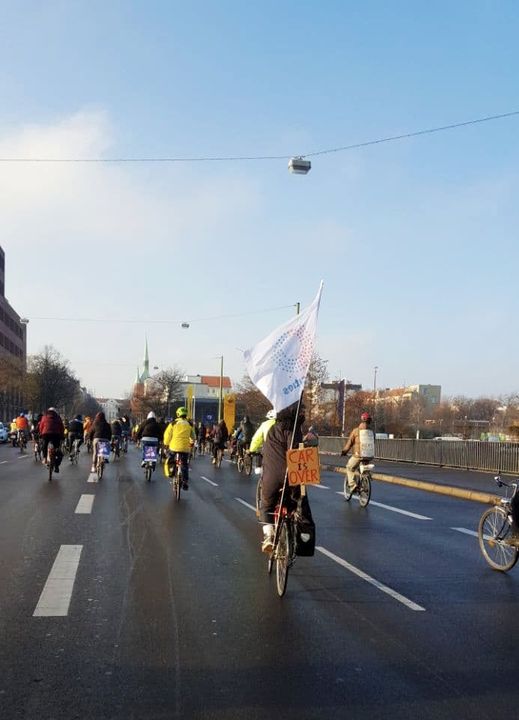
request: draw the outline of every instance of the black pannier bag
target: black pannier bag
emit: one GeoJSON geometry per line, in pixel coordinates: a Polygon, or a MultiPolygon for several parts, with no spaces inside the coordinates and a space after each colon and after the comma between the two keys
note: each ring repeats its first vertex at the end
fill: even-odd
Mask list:
{"type": "Polygon", "coordinates": [[[296,554],[299,556],[313,556],[315,551],[315,542],[316,538],[315,527],[310,508],[308,498],[306,495],[299,498],[296,513],[296,554]]]}

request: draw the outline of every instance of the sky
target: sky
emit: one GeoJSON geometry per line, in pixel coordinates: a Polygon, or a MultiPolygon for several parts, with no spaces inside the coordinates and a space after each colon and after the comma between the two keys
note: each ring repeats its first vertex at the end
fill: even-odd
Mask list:
{"type": "MultiPolygon", "coordinates": [[[[49,343],[63,354],[85,386],[97,395],[123,397],[131,388],[148,338],[151,367],[178,367],[187,374],[219,374],[221,354],[225,372],[237,383],[245,373],[242,353],[295,313],[295,303],[310,304],[324,279],[317,344],[331,375],[371,388],[376,366],[378,388],[421,383],[441,384],[443,395],[499,395],[519,391],[516,358],[519,354],[514,291],[519,264],[518,116],[435,134],[314,157],[307,176],[289,174],[286,160],[173,163],[0,163],[0,244],[6,252],[6,297],[21,316],[28,318],[28,353],[38,353],[49,343]]],[[[268,0],[251,4],[240,0],[198,1],[0,0],[0,158],[143,158],[270,155],[291,156],[518,110],[519,4],[513,0],[404,1],[268,0]]]]}

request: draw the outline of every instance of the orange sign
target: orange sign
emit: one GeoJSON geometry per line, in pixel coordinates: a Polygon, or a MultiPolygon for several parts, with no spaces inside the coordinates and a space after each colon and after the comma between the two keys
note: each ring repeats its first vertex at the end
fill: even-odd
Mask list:
{"type": "Polygon", "coordinates": [[[306,448],[288,450],[286,456],[287,460],[288,480],[290,486],[305,484],[320,484],[320,477],[319,456],[317,447],[308,447],[306,448]]]}

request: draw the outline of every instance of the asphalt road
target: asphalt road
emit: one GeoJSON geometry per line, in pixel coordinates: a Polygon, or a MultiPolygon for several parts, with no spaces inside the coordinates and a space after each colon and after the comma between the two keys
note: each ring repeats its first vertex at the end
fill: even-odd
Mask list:
{"type": "Polygon", "coordinates": [[[8,447],[0,447],[0,718],[14,718],[157,718],[261,718],[478,719],[516,716],[519,620],[519,566],[506,575],[491,571],[480,555],[474,532],[484,506],[375,482],[370,506],[363,511],[356,502],[346,503],[340,493],[343,476],[324,472],[321,487],[309,489],[319,548],[314,558],[299,558],[291,571],[286,597],[279,599],[259,548],[261,533],[253,513],[255,479],[242,477],[226,462],[217,470],[206,457],[197,459],[191,470],[191,489],[176,504],[168,482],[158,471],[149,485],[144,480],[135,448],[118,463],[110,463],[101,483],[89,482],[89,461],[84,454],[77,468],[66,465],[50,484],[42,467],[8,447]],[[81,502],[91,513],[76,513],[82,495],[94,496],[81,502]]]}

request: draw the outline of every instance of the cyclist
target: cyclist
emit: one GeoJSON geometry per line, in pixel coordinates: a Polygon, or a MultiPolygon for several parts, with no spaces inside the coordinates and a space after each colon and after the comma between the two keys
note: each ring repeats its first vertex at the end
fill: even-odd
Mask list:
{"type": "Polygon", "coordinates": [[[31,425],[31,436],[34,442],[38,441],[40,436],[39,428],[39,424],[44,415],[40,412],[37,416],[33,416],[33,421],[31,425]]]}
{"type": "Polygon", "coordinates": [[[97,413],[91,426],[88,435],[88,437],[92,443],[93,447],[92,456],[92,463],[91,472],[94,473],[96,469],[97,449],[98,441],[103,440],[110,443],[112,433],[110,424],[107,422],[105,414],[103,411],[97,413]]]}
{"type": "Polygon", "coordinates": [[[218,450],[223,450],[225,447],[229,437],[228,429],[224,420],[222,419],[215,427],[214,431],[213,442],[213,450],[212,448],[213,455],[212,464],[216,464],[216,461],[218,450]]]}
{"type": "Polygon", "coordinates": [[[203,454],[205,450],[206,428],[203,422],[200,420],[196,429],[196,437],[198,449],[199,454],[203,454]]]}
{"type": "Polygon", "coordinates": [[[79,413],[75,418],[68,423],[67,446],[69,454],[69,459],[72,460],[72,452],[75,439],[78,440],[78,450],[82,443],[84,438],[82,417],[79,413]]]}
{"type": "Polygon", "coordinates": [[[351,449],[352,454],[346,465],[346,472],[348,480],[348,486],[353,493],[356,489],[355,472],[363,460],[371,460],[374,456],[374,434],[370,427],[372,419],[368,412],[361,413],[361,421],[359,425],[352,430],[342,450],[341,456],[345,456],[351,449]]]}
{"type": "Polygon", "coordinates": [[[142,449],[142,459],[141,466],[144,467],[145,447],[147,445],[153,445],[158,446],[163,437],[163,433],[159,424],[153,411],[149,411],[145,422],[140,424],[136,436],[136,440],[141,441],[142,449]]]}
{"type": "Polygon", "coordinates": [[[251,441],[249,449],[250,453],[261,453],[264,442],[270,429],[276,422],[276,411],[272,409],[267,412],[265,421],[263,421],[254,434],[251,441]]]}
{"type": "Polygon", "coordinates": [[[29,423],[27,418],[22,411],[15,420],[17,435],[19,436],[23,435],[26,444],[29,434],[29,423]]]}
{"type": "Polygon", "coordinates": [[[243,452],[249,448],[255,430],[254,426],[247,415],[245,415],[240,425],[241,434],[238,438],[238,455],[243,455],[243,452]]]}
{"type": "MultiPolygon", "coordinates": [[[[283,486],[286,474],[286,453],[292,446],[297,448],[302,439],[301,427],[304,421],[303,405],[297,413],[298,403],[294,403],[278,413],[273,425],[267,431],[263,447],[263,467],[260,520],[263,524],[263,541],[261,546],[262,552],[269,553],[273,550],[274,536],[274,513],[279,500],[279,492],[283,486]]],[[[294,498],[298,496],[298,488],[293,488],[291,491],[294,498]]]]}
{"type": "Polygon", "coordinates": [[[122,427],[120,421],[116,418],[110,423],[111,427],[112,434],[111,441],[111,448],[115,455],[118,449],[120,449],[121,445],[122,433],[122,427]]]}
{"type": "Polygon", "coordinates": [[[176,419],[169,424],[164,435],[164,446],[170,451],[170,456],[168,459],[168,464],[175,461],[175,454],[179,454],[181,461],[183,483],[182,486],[184,490],[188,490],[189,486],[189,458],[191,450],[191,444],[195,437],[194,428],[187,418],[187,408],[181,407],[176,410],[176,419]]]}
{"type": "Polygon", "coordinates": [[[47,465],[47,451],[49,442],[52,442],[55,448],[55,465],[54,469],[55,473],[59,473],[59,469],[63,456],[61,449],[61,444],[65,435],[64,426],[61,418],[54,407],[50,407],[43,416],[38,426],[40,436],[42,440],[42,463],[47,465]]]}
{"type": "Polygon", "coordinates": [[[118,419],[121,426],[122,434],[122,438],[127,444],[131,433],[131,427],[129,418],[124,415],[118,419]]]}

